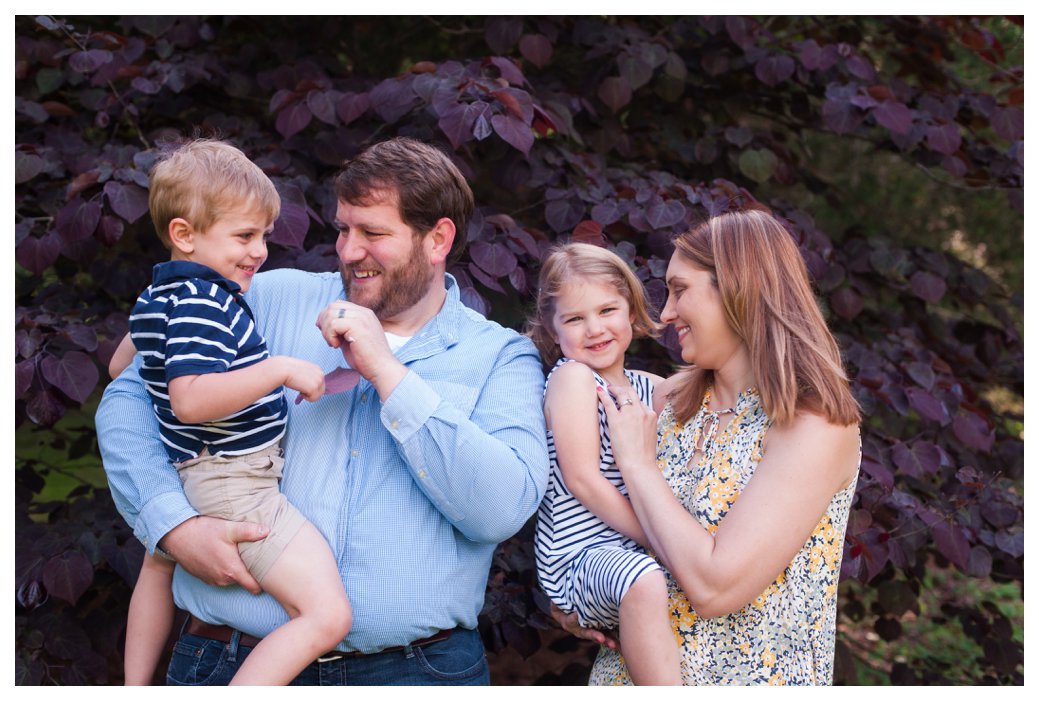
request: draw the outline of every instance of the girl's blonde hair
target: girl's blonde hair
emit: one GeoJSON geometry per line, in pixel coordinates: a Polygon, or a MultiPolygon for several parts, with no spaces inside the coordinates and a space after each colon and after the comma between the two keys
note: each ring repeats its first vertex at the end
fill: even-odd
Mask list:
{"type": "MultiPolygon", "coordinates": [[[[851,393],[836,341],[828,328],[813,293],[806,266],[789,232],[772,215],[762,211],[750,210],[724,213],[675,238],[675,252],[693,265],[710,273],[721,297],[728,323],[747,347],[764,410],[779,426],[791,422],[799,409],[813,412],[838,425],[849,425],[860,421],[860,410],[851,393]]],[[[699,410],[706,389],[713,380],[713,371],[692,367],[684,370],[685,376],[670,396],[678,421],[687,421],[699,410]]]]}
{"type": "Polygon", "coordinates": [[[632,326],[633,338],[658,336],[661,325],[652,318],[644,287],[622,258],[607,249],[584,243],[568,243],[553,248],[543,262],[540,271],[535,312],[532,318],[528,320],[526,334],[532,339],[539,351],[546,369],[554,365],[561,356],[561,350],[554,337],[551,325],[557,299],[565,285],[577,279],[611,284],[626,300],[633,318],[632,326]]]}

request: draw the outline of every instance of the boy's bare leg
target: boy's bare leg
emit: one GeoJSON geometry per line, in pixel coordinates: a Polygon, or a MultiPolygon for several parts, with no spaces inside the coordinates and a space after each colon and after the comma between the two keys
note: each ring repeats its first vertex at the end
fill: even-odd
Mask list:
{"type": "Polygon", "coordinates": [[[630,675],[636,685],[681,685],[680,652],[669,618],[668,595],[664,574],[659,569],[643,575],[632,585],[621,602],[619,634],[622,653],[630,675]]]}
{"type": "Polygon", "coordinates": [[[231,685],[284,685],[289,683],[309,664],[341,642],[351,627],[352,613],[334,558],[325,539],[313,525],[308,522],[303,525],[263,579],[262,585],[285,609],[292,619],[269,634],[249,654],[231,681],[231,685]]]}
{"type": "Polygon", "coordinates": [[[129,607],[124,658],[125,685],[150,685],[173,624],[174,614],[173,594],[171,589],[174,566],[172,561],[146,553],[137,583],[134,589],[129,607]]]}

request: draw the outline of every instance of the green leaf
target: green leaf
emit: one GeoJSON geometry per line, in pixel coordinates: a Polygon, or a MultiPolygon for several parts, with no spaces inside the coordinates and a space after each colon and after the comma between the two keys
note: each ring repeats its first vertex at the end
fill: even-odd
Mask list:
{"type": "Polygon", "coordinates": [[[758,183],[762,183],[770,179],[775,172],[779,160],[771,150],[762,148],[745,151],[739,157],[738,164],[742,173],[758,183]]]}

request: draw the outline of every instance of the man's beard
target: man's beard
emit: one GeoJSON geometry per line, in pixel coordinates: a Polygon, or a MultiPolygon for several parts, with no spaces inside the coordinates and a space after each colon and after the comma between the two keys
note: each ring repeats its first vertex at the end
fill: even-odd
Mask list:
{"type": "Polygon", "coordinates": [[[429,293],[435,272],[422,246],[414,246],[411,257],[408,262],[392,270],[380,268],[378,297],[373,299],[358,293],[356,297],[352,292],[353,277],[351,272],[355,265],[347,266],[340,262],[339,269],[348,301],[371,309],[380,321],[394,318],[417,304],[429,293]]]}

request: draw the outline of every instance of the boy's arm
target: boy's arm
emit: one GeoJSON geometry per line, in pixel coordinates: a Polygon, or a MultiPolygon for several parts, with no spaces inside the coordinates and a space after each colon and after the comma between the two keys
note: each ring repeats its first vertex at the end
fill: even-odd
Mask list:
{"type": "Polygon", "coordinates": [[[111,358],[108,366],[110,378],[113,380],[121,374],[123,370],[130,365],[136,352],[136,349],[128,332],[123,338],[111,358]]]}
{"type": "Polygon", "coordinates": [[[324,392],[324,372],[316,364],[286,356],[274,356],[244,368],[230,371],[178,376],[169,381],[169,392],[171,407],[176,417],[184,423],[201,423],[220,419],[243,409],[283,385],[298,391],[308,401],[317,401],[324,392]]]}
{"type": "Polygon", "coordinates": [[[591,512],[610,527],[644,546],[648,546],[648,540],[629,501],[600,471],[600,443],[597,386],[590,370],[580,362],[570,362],[557,369],[549,380],[545,400],[547,426],[553,433],[558,463],[567,489],[591,512]]]}

